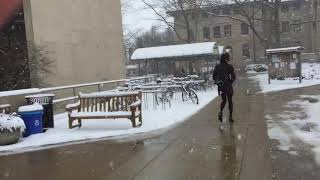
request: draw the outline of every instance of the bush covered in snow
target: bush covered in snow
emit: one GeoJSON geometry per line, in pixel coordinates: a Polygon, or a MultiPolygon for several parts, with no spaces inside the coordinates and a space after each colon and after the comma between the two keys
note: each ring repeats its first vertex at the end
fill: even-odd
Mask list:
{"type": "Polygon", "coordinates": [[[20,118],[14,115],[12,115],[4,114],[0,113],[0,129],[1,131],[6,130],[10,130],[8,131],[13,132],[15,130],[20,129],[20,130],[22,133],[25,129],[26,128],[23,120],[20,118]]]}
{"type": "Polygon", "coordinates": [[[304,79],[320,79],[320,64],[316,63],[302,63],[302,75],[304,79]]]}

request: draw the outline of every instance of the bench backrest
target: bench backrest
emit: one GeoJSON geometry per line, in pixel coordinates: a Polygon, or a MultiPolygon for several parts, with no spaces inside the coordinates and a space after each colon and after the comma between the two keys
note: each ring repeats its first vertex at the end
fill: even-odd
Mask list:
{"type": "Polygon", "coordinates": [[[101,93],[85,94],[79,93],[79,97],[80,105],[78,111],[79,112],[106,112],[125,111],[130,111],[130,105],[135,102],[139,100],[141,100],[142,96],[141,92],[127,92],[125,93],[101,93]]]}

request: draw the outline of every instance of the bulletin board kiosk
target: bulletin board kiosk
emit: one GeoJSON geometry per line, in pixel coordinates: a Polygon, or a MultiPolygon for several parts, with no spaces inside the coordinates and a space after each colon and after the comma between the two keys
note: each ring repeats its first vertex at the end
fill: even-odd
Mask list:
{"type": "Polygon", "coordinates": [[[268,80],[269,84],[271,83],[271,79],[274,79],[283,80],[287,78],[299,78],[299,83],[303,82],[302,81],[302,77],[301,58],[301,53],[304,49],[304,47],[300,46],[296,47],[292,47],[273,49],[267,49],[266,52],[269,63],[268,67],[268,80]]]}

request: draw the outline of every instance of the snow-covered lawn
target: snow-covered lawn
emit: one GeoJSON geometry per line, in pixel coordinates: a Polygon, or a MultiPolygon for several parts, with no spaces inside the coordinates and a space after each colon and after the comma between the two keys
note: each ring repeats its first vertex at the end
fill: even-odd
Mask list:
{"type": "Polygon", "coordinates": [[[123,137],[131,135],[151,132],[167,128],[185,120],[196,113],[216,97],[217,97],[217,93],[215,89],[207,92],[199,92],[198,94],[200,103],[197,105],[190,102],[182,102],[181,98],[181,94],[177,94],[172,103],[172,108],[167,108],[163,110],[160,105],[155,111],[152,107],[152,103],[149,103],[149,108],[143,111],[143,125],[139,128],[132,128],[132,125],[130,121],[125,119],[123,120],[83,120],[83,126],[79,129],[77,128],[72,130],[68,129],[68,119],[66,113],[57,115],[55,117],[55,128],[47,131],[46,133],[33,135],[23,139],[18,143],[13,145],[3,146],[0,147],[0,151],[19,152],[34,150],[41,148],[47,145],[50,145],[66,143],[77,141],[91,140],[109,137],[115,137],[119,136],[123,137]]]}
{"type": "Polygon", "coordinates": [[[305,87],[320,84],[320,64],[314,63],[303,63],[302,66],[302,75],[304,78],[301,84],[300,84],[298,79],[288,78],[290,79],[282,80],[271,80],[271,84],[268,84],[268,77],[267,73],[262,74],[258,74],[254,76],[249,77],[258,82],[259,82],[260,88],[261,86],[262,93],[266,93],[275,91],[279,91],[283,90],[290,89],[305,87]]]}
{"type": "Polygon", "coordinates": [[[273,120],[268,114],[265,119],[268,119],[268,126],[269,128],[268,133],[270,138],[278,140],[280,144],[279,147],[280,150],[288,151],[292,154],[296,153],[290,149],[295,147],[293,142],[298,139],[307,144],[312,146],[312,150],[313,150],[316,156],[316,160],[320,165],[320,118],[319,114],[320,104],[320,96],[300,96],[305,100],[298,100],[290,102],[287,106],[299,107],[303,108],[306,114],[307,114],[307,118],[303,119],[304,118],[296,118],[300,116],[296,114],[299,112],[285,112],[279,115],[286,120],[280,122],[273,120]],[[315,101],[311,103],[305,99],[307,98],[315,100],[315,101]]]}

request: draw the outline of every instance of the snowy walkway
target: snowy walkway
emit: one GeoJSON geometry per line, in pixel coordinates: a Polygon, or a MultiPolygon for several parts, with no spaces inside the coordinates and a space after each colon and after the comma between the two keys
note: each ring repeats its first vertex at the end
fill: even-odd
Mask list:
{"type": "Polygon", "coordinates": [[[283,180],[298,179],[320,179],[320,124],[319,120],[320,98],[320,92],[319,94],[320,85],[307,87],[297,89],[293,89],[279,92],[270,93],[266,95],[265,107],[268,107],[265,111],[269,129],[268,133],[271,140],[272,154],[272,162],[274,175],[275,179],[283,180]]]}
{"type": "Polygon", "coordinates": [[[271,180],[271,162],[268,143],[267,128],[264,119],[264,95],[254,95],[257,85],[253,82],[249,82],[247,78],[239,78],[236,88],[237,93],[235,97],[235,116],[236,124],[231,128],[220,131],[216,116],[219,104],[218,100],[213,101],[199,112],[177,127],[151,138],[141,137],[134,137],[120,141],[108,140],[67,146],[26,153],[0,157],[0,179],[29,180],[29,179],[64,180],[75,179],[79,180],[98,179],[122,180],[128,179],[142,180],[187,179],[248,180],[271,180]],[[251,94],[247,95],[247,87],[251,88],[251,94]]]}

